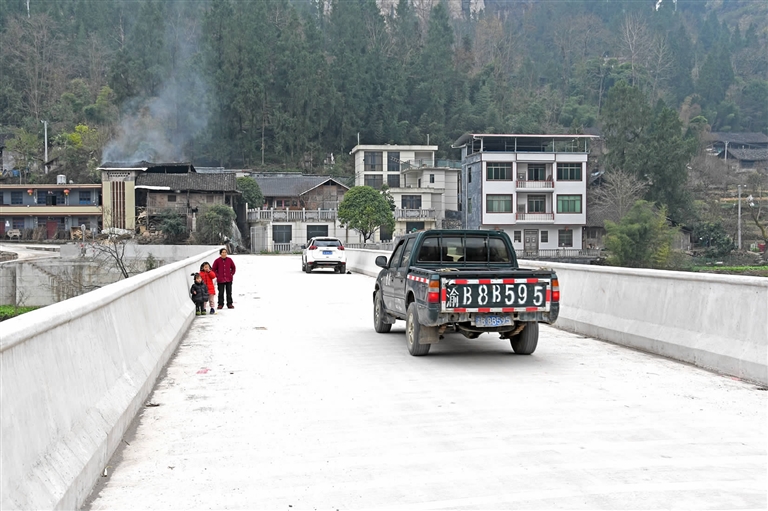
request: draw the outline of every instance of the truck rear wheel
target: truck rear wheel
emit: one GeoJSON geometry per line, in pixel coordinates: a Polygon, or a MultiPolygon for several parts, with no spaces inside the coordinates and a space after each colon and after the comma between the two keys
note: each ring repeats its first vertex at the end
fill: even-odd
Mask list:
{"type": "Polygon", "coordinates": [[[528,355],[533,353],[537,347],[539,331],[539,326],[537,322],[526,322],[526,326],[521,332],[510,339],[510,343],[513,350],[516,354],[524,355],[528,355]]]}
{"type": "Polygon", "coordinates": [[[413,356],[422,356],[427,354],[430,350],[431,344],[421,344],[420,341],[422,337],[422,329],[429,328],[421,325],[418,318],[417,306],[415,302],[413,302],[408,305],[406,320],[406,334],[409,353],[413,356]]]}
{"type": "Polygon", "coordinates": [[[384,322],[385,313],[381,290],[377,290],[374,299],[374,328],[377,333],[388,333],[391,329],[392,325],[384,322]]]}

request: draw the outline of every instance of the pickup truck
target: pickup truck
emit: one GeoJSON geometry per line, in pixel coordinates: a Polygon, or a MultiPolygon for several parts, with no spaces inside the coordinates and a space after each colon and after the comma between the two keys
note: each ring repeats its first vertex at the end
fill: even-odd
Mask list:
{"type": "Polygon", "coordinates": [[[527,355],[534,352],[538,343],[539,322],[554,324],[559,312],[559,284],[555,272],[548,269],[519,269],[513,246],[507,234],[502,231],[476,230],[429,230],[406,235],[397,242],[390,257],[378,256],[374,263],[382,268],[377,277],[373,294],[374,328],[378,333],[388,333],[396,320],[405,320],[408,351],[413,356],[425,355],[447,332],[458,332],[471,340],[486,332],[498,333],[501,339],[508,339],[515,354],[527,355]]]}

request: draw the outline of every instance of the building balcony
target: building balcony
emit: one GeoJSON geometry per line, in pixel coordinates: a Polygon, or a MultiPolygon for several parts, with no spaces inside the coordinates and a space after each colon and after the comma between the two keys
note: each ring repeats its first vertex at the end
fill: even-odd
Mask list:
{"type": "Polygon", "coordinates": [[[422,169],[423,168],[444,168],[461,169],[461,161],[442,159],[418,159],[414,160],[405,160],[400,162],[400,168],[401,172],[405,172],[422,169]]]}
{"type": "Polygon", "coordinates": [[[554,182],[551,180],[541,181],[523,180],[519,180],[515,182],[518,189],[531,189],[545,191],[554,191],[554,182]]]}
{"type": "Polygon", "coordinates": [[[436,220],[436,209],[417,209],[397,208],[394,212],[394,216],[396,220],[410,220],[417,219],[436,220]]]}
{"type": "Polygon", "coordinates": [[[260,222],[264,223],[277,222],[305,222],[310,223],[325,222],[335,222],[337,218],[337,210],[303,210],[267,209],[257,209],[248,209],[247,216],[248,222],[260,222]]]}
{"type": "Polygon", "coordinates": [[[0,205],[0,215],[5,216],[102,216],[102,206],[94,205],[44,205],[30,204],[28,205],[0,205]]]}
{"type": "Polygon", "coordinates": [[[516,221],[519,222],[548,223],[554,223],[554,213],[538,212],[533,213],[529,213],[518,212],[516,215],[516,221]]]}

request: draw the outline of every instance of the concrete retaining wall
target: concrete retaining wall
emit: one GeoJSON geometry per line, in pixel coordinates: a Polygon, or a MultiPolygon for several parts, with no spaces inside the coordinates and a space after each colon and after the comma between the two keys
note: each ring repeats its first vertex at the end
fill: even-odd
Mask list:
{"type": "MultiPolygon", "coordinates": [[[[548,262],[520,261],[522,267],[536,268],[540,267],[553,268],[558,272],[561,294],[561,311],[556,327],[690,363],[711,370],[768,385],[768,279],[763,278],[581,265],[548,262]]],[[[390,255],[385,251],[347,249],[348,270],[375,276],[380,269],[373,264],[377,255],[390,255]]]]}
{"type": "Polygon", "coordinates": [[[212,249],[194,257],[147,272],[100,289],[3,322],[0,338],[0,431],[3,442],[0,458],[0,509],[74,509],[82,505],[128,427],[148,396],[158,375],[187,329],[194,315],[194,306],[188,297],[191,273],[198,270],[201,261],[214,258],[218,249],[212,249]]]}

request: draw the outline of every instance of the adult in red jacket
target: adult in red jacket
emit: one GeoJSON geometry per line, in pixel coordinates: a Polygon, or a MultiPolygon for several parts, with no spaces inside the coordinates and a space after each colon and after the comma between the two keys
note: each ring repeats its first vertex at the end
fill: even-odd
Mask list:
{"type": "Polygon", "coordinates": [[[226,291],[226,302],[229,309],[234,308],[232,296],[232,283],[236,268],[235,264],[232,259],[228,257],[227,250],[223,247],[220,251],[220,257],[214,261],[212,270],[216,273],[218,293],[218,309],[222,309],[224,305],[224,295],[226,291]]]}

